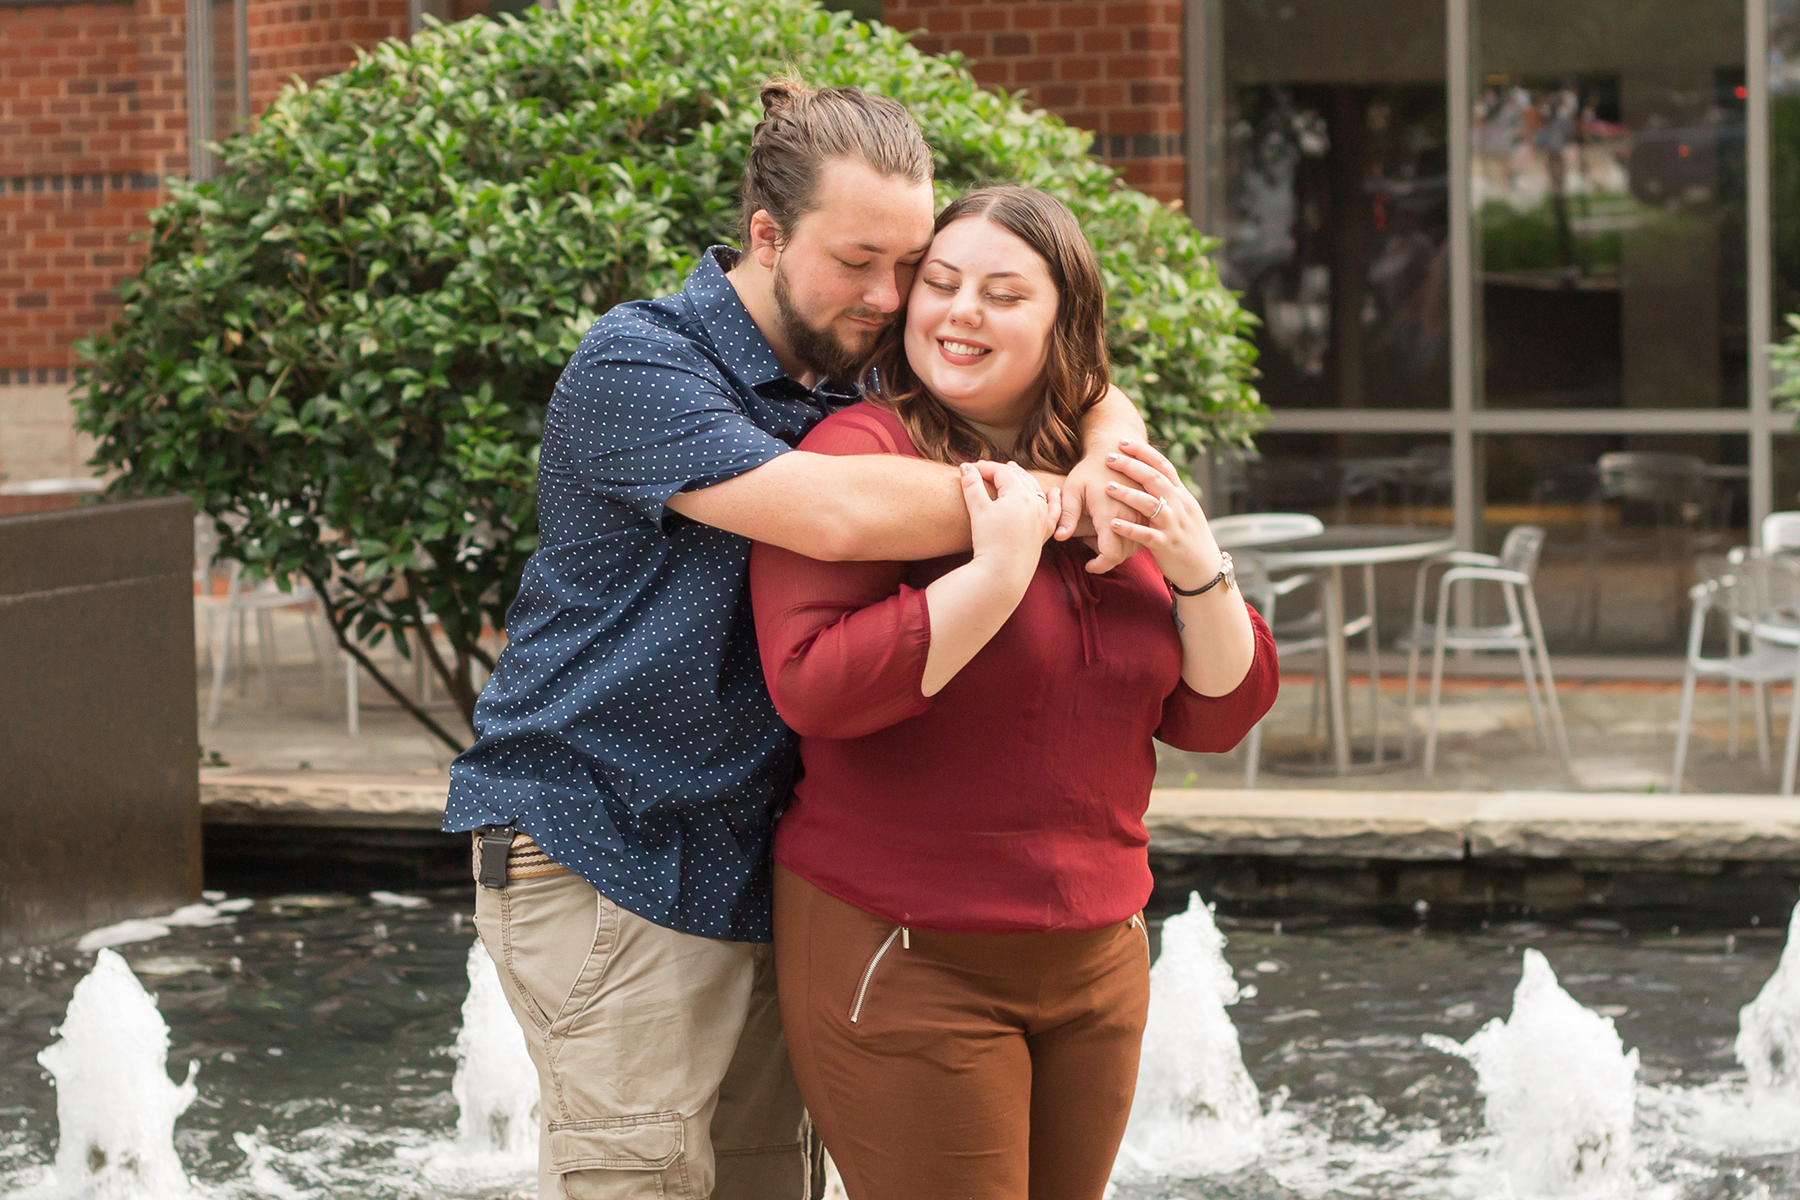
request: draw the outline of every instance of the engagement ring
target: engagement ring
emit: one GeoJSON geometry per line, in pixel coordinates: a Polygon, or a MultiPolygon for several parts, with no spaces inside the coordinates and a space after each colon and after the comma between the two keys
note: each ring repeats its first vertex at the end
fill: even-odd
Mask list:
{"type": "Polygon", "coordinates": [[[1153,522],[1166,505],[1166,497],[1159,497],[1157,506],[1147,518],[1148,521],[1153,522]]]}

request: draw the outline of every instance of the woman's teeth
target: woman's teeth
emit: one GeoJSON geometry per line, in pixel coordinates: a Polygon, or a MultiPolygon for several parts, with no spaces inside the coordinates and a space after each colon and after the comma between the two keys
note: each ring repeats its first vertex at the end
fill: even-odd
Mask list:
{"type": "Polygon", "coordinates": [[[989,348],[963,343],[951,341],[942,341],[941,343],[947,351],[954,354],[970,356],[980,356],[989,353],[989,348]]]}

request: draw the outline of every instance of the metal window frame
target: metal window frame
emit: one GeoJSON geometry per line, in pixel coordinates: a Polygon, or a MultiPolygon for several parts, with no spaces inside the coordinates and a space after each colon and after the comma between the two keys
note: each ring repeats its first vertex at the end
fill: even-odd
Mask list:
{"type": "MultiPolygon", "coordinates": [[[[1446,26],[1445,91],[1448,108],[1451,359],[1449,404],[1443,409],[1271,409],[1267,430],[1276,433],[1420,433],[1448,435],[1452,449],[1454,530],[1463,547],[1473,547],[1480,532],[1482,507],[1474,440],[1480,435],[1511,433],[1658,433],[1741,434],[1748,436],[1751,537],[1758,538],[1762,519],[1773,507],[1774,437],[1796,433],[1792,415],[1773,409],[1768,349],[1777,332],[1772,307],[1773,281],[1768,0],[1745,0],[1747,320],[1749,330],[1747,407],[1740,409],[1482,409],[1477,403],[1481,364],[1470,180],[1475,54],[1472,0],[1445,0],[1446,26]]],[[[1224,233],[1224,82],[1223,0],[1187,0],[1185,74],[1189,156],[1186,175],[1189,209],[1197,227],[1216,236],[1224,233]]]]}
{"type": "MultiPolygon", "coordinates": [[[[217,172],[216,157],[207,147],[219,137],[215,115],[214,0],[186,0],[186,52],[189,153],[189,176],[198,181],[212,178],[217,172]]],[[[231,0],[234,57],[233,110],[240,126],[251,117],[247,20],[248,0],[231,0]]]]}

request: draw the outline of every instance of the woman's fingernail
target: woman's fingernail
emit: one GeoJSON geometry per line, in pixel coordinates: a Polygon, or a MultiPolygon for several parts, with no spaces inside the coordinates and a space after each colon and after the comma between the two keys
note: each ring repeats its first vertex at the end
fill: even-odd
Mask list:
{"type": "Polygon", "coordinates": [[[1120,441],[1120,447],[1127,447],[1132,444],[1132,440],[1128,438],[1122,438],[1120,441]]]}
{"type": "Polygon", "coordinates": [[[1105,460],[1109,463],[1118,461],[1120,456],[1116,453],[1108,453],[1105,460]]]}

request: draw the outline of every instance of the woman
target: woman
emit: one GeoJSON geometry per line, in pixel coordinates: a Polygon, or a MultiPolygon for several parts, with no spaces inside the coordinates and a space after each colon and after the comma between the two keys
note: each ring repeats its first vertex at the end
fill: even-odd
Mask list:
{"type": "Polygon", "coordinates": [[[752,559],[752,594],[766,678],[778,709],[800,735],[804,775],[776,834],[776,954],[782,1015],[800,1089],[853,1200],[1098,1200],[1129,1114],[1148,993],[1148,944],[1140,913],[1151,892],[1143,817],[1155,770],[1152,735],[1184,749],[1222,751],[1236,744],[1273,702],[1277,669],[1267,630],[1242,602],[1200,509],[1164,457],[1146,445],[1124,444],[1115,466],[1137,486],[1114,489],[1142,518],[1114,528],[1147,549],[1108,575],[1090,574],[1080,545],[1046,543],[1056,507],[1021,466],[1062,474],[1080,457],[1079,417],[1108,387],[1100,271],[1072,213],[1041,191],[998,187],[970,193],[944,210],[899,324],[875,357],[879,396],[830,416],[802,444],[812,452],[911,454],[962,464],[974,553],[925,563],[822,563],[759,544],[752,559]]]}

